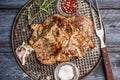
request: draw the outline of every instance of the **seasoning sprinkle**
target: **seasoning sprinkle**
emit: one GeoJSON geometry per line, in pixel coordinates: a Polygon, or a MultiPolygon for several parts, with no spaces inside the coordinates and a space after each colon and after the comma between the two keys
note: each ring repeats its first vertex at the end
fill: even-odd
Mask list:
{"type": "Polygon", "coordinates": [[[75,0],[63,0],[61,4],[61,7],[64,12],[71,14],[76,12],[77,10],[77,1],[75,0]]]}
{"type": "Polygon", "coordinates": [[[73,67],[70,65],[65,65],[61,67],[59,71],[58,76],[61,80],[69,80],[73,79],[74,75],[73,67]]]}

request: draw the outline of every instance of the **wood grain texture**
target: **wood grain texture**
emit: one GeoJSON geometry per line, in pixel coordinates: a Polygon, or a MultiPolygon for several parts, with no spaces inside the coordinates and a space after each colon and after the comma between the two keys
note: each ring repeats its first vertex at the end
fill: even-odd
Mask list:
{"type": "MultiPolygon", "coordinates": [[[[0,80],[32,80],[30,77],[23,72],[16,62],[14,58],[13,53],[0,53],[0,80]]],[[[116,80],[120,80],[120,75],[119,77],[120,71],[119,71],[120,69],[120,63],[119,65],[120,59],[120,54],[118,53],[109,53],[110,55],[110,59],[113,72],[115,79],[116,80]]],[[[103,69],[103,62],[101,62],[95,70],[89,75],[82,80],[105,80],[105,76],[103,75],[105,75],[103,69]]]]}
{"type": "MultiPolygon", "coordinates": [[[[12,53],[0,53],[0,65],[1,63],[0,68],[0,80],[32,80],[30,77],[23,72],[16,62],[12,53]],[[9,64],[9,68],[8,66],[9,64]]],[[[102,63],[101,63],[94,72],[84,79],[85,80],[100,80],[100,79],[104,80],[104,74],[102,73],[104,73],[102,69],[102,63]]]]}
{"type": "MultiPolygon", "coordinates": [[[[101,14],[103,18],[103,23],[104,21],[106,31],[107,47],[109,52],[120,52],[120,47],[119,49],[120,45],[120,37],[119,39],[120,31],[120,22],[119,24],[120,18],[120,10],[101,10],[101,14]]],[[[9,10],[0,10],[0,41],[1,39],[0,44],[3,44],[1,45],[0,46],[0,52],[7,52],[11,51],[10,44],[10,34],[12,26],[12,24],[16,15],[18,12],[18,10],[11,10],[13,11],[9,10]]]]}
{"type": "MultiPolygon", "coordinates": [[[[24,4],[28,1],[30,0],[0,0],[0,8],[21,8],[23,5],[24,4]]],[[[114,9],[119,8],[120,10],[120,6],[119,3],[120,5],[120,0],[98,0],[99,5],[101,9],[106,9],[107,7],[107,9],[111,8],[113,9],[116,8],[114,9]]]]}
{"type": "Polygon", "coordinates": [[[22,8],[23,5],[28,1],[30,0],[0,0],[0,8],[22,8]]]}
{"type": "MultiPolygon", "coordinates": [[[[10,44],[10,33],[14,19],[19,10],[17,9],[13,9],[15,10],[0,10],[0,45],[1,43],[0,48],[0,56],[3,56],[0,59],[0,65],[4,65],[2,66],[0,66],[0,78],[5,75],[6,75],[6,77],[12,76],[16,77],[20,76],[20,78],[22,78],[24,80],[24,75],[21,74],[25,74],[18,68],[18,65],[15,63],[10,44]],[[6,65],[6,63],[10,63],[12,64],[8,66],[11,67],[13,67],[13,70],[12,69],[10,73],[8,73],[6,72],[10,70],[9,69],[6,65]],[[19,69],[19,70],[15,71],[14,69],[17,69],[15,68],[19,69]],[[15,73],[17,75],[12,74],[11,76],[11,73],[15,73]],[[20,71],[20,74],[17,74],[17,72],[18,72],[20,71]],[[4,64],[5,62],[5,66],[4,64]],[[5,68],[5,72],[4,70],[5,68]],[[11,63],[12,62],[14,63],[11,63]]],[[[120,49],[120,22],[119,24],[120,18],[120,10],[101,10],[101,15],[102,15],[105,26],[106,31],[107,47],[108,53],[110,60],[113,72],[115,79],[116,80],[120,80],[120,75],[119,77],[120,71],[119,72],[120,68],[120,53],[119,55],[120,49]]],[[[87,77],[83,80],[103,80],[105,79],[103,70],[102,70],[103,68],[100,63],[100,66],[92,73],[87,77]]],[[[25,80],[29,80],[27,79],[25,78],[25,80]]],[[[5,80],[7,79],[2,79],[5,80]]],[[[15,79],[14,77],[13,79],[15,79]]]]}
{"type": "MultiPolygon", "coordinates": [[[[31,80],[19,67],[16,62],[12,53],[0,53],[0,65],[1,63],[0,68],[0,80],[9,80],[7,79],[14,80],[31,80]],[[8,66],[9,64],[9,68],[8,66]]],[[[119,80],[120,78],[119,73],[120,75],[120,63],[119,65],[120,59],[120,54],[118,53],[113,53],[115,54],[108,53],[111,54],[110,57],[113,71],[115,79],[115,80],[119,80]]],[[[102,65],[102,63],[100,63],[100,65],[96,68],[94,72],[93,72],[85,78],[82,80],[105,80],[104,72],[102,68],[103,68],[102,65]]]]}
{"type": "Polygon", "coordinates": [[[106,37],[107,47],[109,52],[120,52],[120,36],[119,38],[120,34],[120,10],[101,10],[101,16],[102,16],[106,31],[106,37]]]}
{"type": "Polygon", "coordinates": [[[101,54],[104,62],[103,61],[104,67],[106,78],[108,80],[114,80],[114,76],[112,70],[110,63],[110,60],[108,55],[107,50],[106,48],[102,48],[101,50],[101,54]]]}
{"type": "Polygon", "coordinates": [[[11,30],[13,21],[14,21],[15,17],[18,12],[18,10],[11,10],[13,11],[9,10],[0,10],[0,52],[5,52],[3,51],[7,52],[11,51],[9,52],[13,51],[11,50],[10,39],[11,30]]]}
{"type": "Polygon", "coordinates": [[[23,72],[16,62],[14,58],[13,53],[0,53],[0,80],[32,80],[30,77],[23,72]]]}
{"type": "MultiPolygon", "coordinates": [[[[118,4],[120,4],[120,0],[97,0],[100,8],[103,9],[120,9],[120,5],[118,4]]],[[[93,1],[95,0],[91,0],[93,1]]]]}
{"type": "MultiPolygon", "coordinates": [[[[25,74],[17,64],[15,60],[11,49],[10,40],[10,33],[12,28],[12,24],[15,18],[15,17],[20,9],[28,0],[0,0],[0,80],[33,80],[25,74]]],[[[107,48],[113,73],[115,78],[115,80],[120,80],[120,75],[119,77],[120,71],[120,4],[120,0],[98,0],[99,5],[101,10],[101,15],[103,19],[104,24],[105,24],[107,48]]],[[[101,62],[97,68],[89,75],[85,78],[82,80],[105,80],[105,75],[103,69],[103,62],[101,62]]]]}

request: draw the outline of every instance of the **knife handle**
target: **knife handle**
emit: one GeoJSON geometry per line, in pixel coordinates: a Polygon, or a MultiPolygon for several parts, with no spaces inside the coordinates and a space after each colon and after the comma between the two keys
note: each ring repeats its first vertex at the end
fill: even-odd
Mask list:
{"type": "Polygon", "coordinates": [[[107,52],[107,49],[105,48],[103,48],[101,49],[102,53],[101,51],[102,55],[102,56],[104,64],[106,75],[107,80],[114,80],[114,79],[111,67],[109,59],[107,52]]]}

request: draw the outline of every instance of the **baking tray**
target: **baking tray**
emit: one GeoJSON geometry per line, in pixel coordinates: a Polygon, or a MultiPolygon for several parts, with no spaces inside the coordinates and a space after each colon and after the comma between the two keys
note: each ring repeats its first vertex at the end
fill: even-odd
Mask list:
{"type": "MultiPolygon", "coordinates": [[[[48,80],[46,79],[50,78],[50,80],[54,80],[54,71],[57,65],[61,63],[58,62],[53,65],[45,65],[40,63],[37,59],[35,55],[35,53],[33,53],[28,57],[25,65],[23,66],[20,61],[17,57],[16,53],[15,52],[16,48],[21,45],[23,41],[27,43],[28,43],[28,39],[30,38],[32,31],[31,32],[30,27],[26,21],[25,15],[27,12],[27,7],[30,7],[31,12],[31,16],[36,18],[35,19],[33,22],[34,23],[40,23],[44,21],[49,15],[39,13],[39,9],[35,4],[36,1],[38,2],[42,2],[44,0],[31,0],[25,4],[16,17],[16,18],[13,25],[11,36],[11,40],[12,48],[14,55],[15,58],[20,67],[31,77],[36,80],[48,80]]],[[[84,56],[80,58],[72,58],[67,62],[70,62],[74,64],[78,67],[79,71],[79,79],[81,79],[83,78],[92,72],[97,66],[100,63],[101,59],[100,46],[100,42],[98,38],[94,32],[92,39],[95,43],[95,48],[93,49],[89,49],[85,54],[84,52],[84,56]]],[[[86,0],[78,0],[78,6],[79,8],[76,15],[82,15],[86,16],[90,18],[92,18],[91,13],[89,2],[86,0]]],[[[58,0],[55,0],[55,2],[54,6],[50,7],[49,10],[49,14],[51,15],[56,13],[60,13],[58,9],[57,11],[57,5],[56,7],[57,1],[58,0]]],[[[96,21],[96,23],[98,27],[100,26],[98,14],[97,10],[92,6],[92,10],[93,10],[96,21]]]]}

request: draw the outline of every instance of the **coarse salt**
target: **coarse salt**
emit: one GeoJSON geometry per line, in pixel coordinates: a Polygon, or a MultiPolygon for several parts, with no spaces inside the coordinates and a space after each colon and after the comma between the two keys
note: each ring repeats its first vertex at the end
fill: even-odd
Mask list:
{"type": "Polygon", "coordinates": [[[73,68],[71,65],[66,65],[62,66],[59,70],[58,77],[62,80],[70,80],[74,77],[74,73],[73,68]]]}

